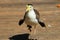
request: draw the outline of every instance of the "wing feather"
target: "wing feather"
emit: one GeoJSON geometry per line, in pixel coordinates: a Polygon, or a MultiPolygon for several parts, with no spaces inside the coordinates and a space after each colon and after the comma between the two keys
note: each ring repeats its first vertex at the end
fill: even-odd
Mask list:
{"type": "Polygon", "coordinates": [[[36,14],[36,17],[39,21],[40,16],[39,12],[35,9],[34,10],[36,14]]]}

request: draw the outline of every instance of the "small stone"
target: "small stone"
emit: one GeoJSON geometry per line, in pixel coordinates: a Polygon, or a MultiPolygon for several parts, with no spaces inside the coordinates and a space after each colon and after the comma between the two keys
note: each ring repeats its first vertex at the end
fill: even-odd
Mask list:
{"type": "Polygon", "coordinates": [[[52,27],[49,23],[48,27],[52,27]]]}

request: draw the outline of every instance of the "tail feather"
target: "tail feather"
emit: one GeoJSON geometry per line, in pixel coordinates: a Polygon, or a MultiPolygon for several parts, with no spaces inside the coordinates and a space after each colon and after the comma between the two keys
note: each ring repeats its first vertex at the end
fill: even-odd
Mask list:
{"type": "Polygon", "coordinates": [[[46,27],[46,25],[42,22],[39,21],[39,23],[42,27],[46,27]]]}
{"type": "Polygon", "coordinates": [[[24,23],[24,19],[22,19],[19,21],[19,25],[22,25],[24,23]]]}

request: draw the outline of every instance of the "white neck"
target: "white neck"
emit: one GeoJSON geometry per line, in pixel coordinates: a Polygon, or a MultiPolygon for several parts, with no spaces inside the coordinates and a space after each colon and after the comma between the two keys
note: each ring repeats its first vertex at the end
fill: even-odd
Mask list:
{"type": "Polygon", "coordinates": [[[37,23],[38,22],[36,18],[36,13],[35,15],[34,9],[32,9],[28,12],[28,16],[32,22],[36,22],[37,23]]]}
{"type": "Polygon", "coordinates": [[[28,14],[29,17],[31,18],[35,17],[34,18],[36,17],[36,13],[35,15],[34,9],[31,9],[28,14]]]}

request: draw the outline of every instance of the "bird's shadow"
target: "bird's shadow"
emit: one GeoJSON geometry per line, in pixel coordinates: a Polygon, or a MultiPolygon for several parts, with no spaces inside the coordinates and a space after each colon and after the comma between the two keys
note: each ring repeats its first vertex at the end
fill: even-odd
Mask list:
{"type": "Polygon", "coordinates": [[[29,40],[29,34],[17,34],[19,35],[15,35],[11,37],[9,37],[9,40],[29,40]]]}

